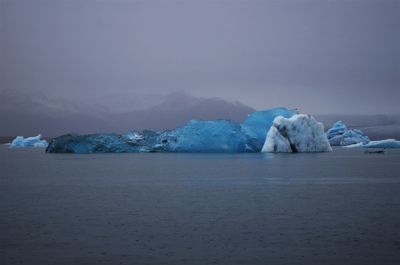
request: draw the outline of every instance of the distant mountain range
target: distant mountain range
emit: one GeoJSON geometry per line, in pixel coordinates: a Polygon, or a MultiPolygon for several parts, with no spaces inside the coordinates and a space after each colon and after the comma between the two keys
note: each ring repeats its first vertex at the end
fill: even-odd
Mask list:
{"type": "Polygon", "coordinates": [[[200,98],[178,92],[161,97],[157,97],[156,101],[149,104],[151,106],[138,108],[133,103],[131,112],[128,105],[114,112],[107,107],[73,103],[48,100],[44,95],[31,95],[24,97],[17,97],[9,93],[0,95],[0,135],[4,136],[15,135],[33,135],[41,133],[45,136],[55,136],[71,132],[86,134],[98,132],[125,132],[135,129],[140,130],[145,129],[156,130],[171,129],[184,124],[191,119],[229,119],[237,121],[241,121],[246,118],[248,114],[256,110],[238,102],[231,102],[218,98],[200,98]]]}
{"type": "MultiPolygon", "coordinates": [[[[171,129],[184,124],[191,119],[230,119],[236,121],[243,121],[254,109],[239,102],[232,102],[218,98],[201,98],[180,92],[169,94],[164,96],[154,95],[127,97],[124,102],[115,102],[113,97],[108,98],[100,104],[98,99],[92,101],[69,101],[49,98],[45,95],[27,94],[23,96],[15,94],[10,91],[1,91],[0,96],[0,136],[13,136],[20,135],[29,136],[41,133],[46,137],[51,137],[72,132],[83,134],[101,132],[112,132],[123,133],[134,129],[139,130],[147,129],[156,130],[171,129]]],[[[324,123],[326,129],[330,128],[335,121],[342,120],[349,127],[363,130],[371,139],[400,138],[400,115],[315,115],[318,120],[324,123]]],[[[3,143],[11,138],[3,138],[3,143]]]]}

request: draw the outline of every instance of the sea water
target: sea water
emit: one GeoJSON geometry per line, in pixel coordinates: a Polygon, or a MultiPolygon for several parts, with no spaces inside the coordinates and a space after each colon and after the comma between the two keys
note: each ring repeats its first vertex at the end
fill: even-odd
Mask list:
{"type": "Polygon", "coordinates": [[[298,154],[206,154],[152,153],[75,155],[71,154],[47,154],[41,149],[10,149],[0,145],[0,264],[241,264],[400,264],[400,150],[390,150],[385,154],[365,154],[363,149],[336,148],[332,153],[298,154]]]}

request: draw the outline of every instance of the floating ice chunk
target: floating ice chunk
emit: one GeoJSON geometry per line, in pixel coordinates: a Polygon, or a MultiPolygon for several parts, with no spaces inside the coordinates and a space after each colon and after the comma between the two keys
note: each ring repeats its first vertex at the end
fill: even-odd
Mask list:
{"type": "Polygon", "coordinates": [[[301,114],[297,114],[290,118],[286,118],[279,116],[274,119],[272,127],[269,130],[263,147],[261,152],[328,152],[332,150],[326,135],[324,132],[323,124],[315,120],[315,118],[309,115],[301,114]]]}
{"type": "Polygon", "coordinates": [[[361,130],[353,129],[348,129],[344,123],[338,120],[327,132],[327,136],[331,145],[334,146],[345,146],[351,148],[357,147],[372,148],[400,148],[400,142],[394,139],[390,139],[375,141],[370,141],[368,137],[364,135],[361,130]]]}
{"type": "Polygon", "coordinates": [[[352,148],[356,147],[373,148],[400,148],[400,141],[393,139],[385,139],[387,140],[383,140],[371,141],[367,143],[360,143],[347,146],[345,147],[352,148]]]}
{"type": "Polygon", "coordinates": [[[327,132],[327,136],[329,140],[331,146],[344,146],[351,145],[359,143],[367,143],[369,142],[369,138],[363,134],[364,133],[360,130],[354,129],[348,129],[346,125],[341,121],[337,121],[327,132]]]}
{"type": "Polygon", "coordinates": [[[68,134],[52,139],[46,151],[54,153],[86,153],[109,152],[260,152],[264,142],[268,130],[271,126],[274,119],[278,116],[290,117],[297,112],[283,108],[276,108],[271,110],[255,112],[250,115],[243,123],[239,123],[228,120],[216,120],[212,121],[192,120],[185,125],[172,130],[168,130],[159,132],[147,131],[138,132],[136,131],[121,135],[117,134],[102,134],[80,135],[68,134]]]}
{"type": "Polygon", "coordinates": [[[39,135],[31,137],[24,138],[23,136],[17,136],[9,145],[10,148],[21,147],[29,147],[46,148],[48,145],[47,141],[43,139],[41,139],[41,134],[39,134],[39,135]]]}

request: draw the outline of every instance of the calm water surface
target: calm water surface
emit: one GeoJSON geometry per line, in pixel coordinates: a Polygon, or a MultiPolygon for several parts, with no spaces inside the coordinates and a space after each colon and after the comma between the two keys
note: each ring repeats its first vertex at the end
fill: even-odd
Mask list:
{"type": "Polygon", "coordinates": [[[0,264],[183,264],[372,264],[376,265],[400,264],[400,150],[389,150],[386,155],[366,154],[360,149],[335,149],[333,153],[313,154],[97,154],[88,155],[47,154],[41,149],[10,149],[0,145],[0,264]]]}

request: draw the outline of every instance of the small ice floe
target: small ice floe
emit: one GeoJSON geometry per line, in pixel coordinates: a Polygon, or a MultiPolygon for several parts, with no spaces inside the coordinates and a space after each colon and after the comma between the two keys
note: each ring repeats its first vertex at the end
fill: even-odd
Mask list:
{"type": "Polygon", "coordinates": [[[400,148],[400,141],[393,139],[387,139],[385,140],[370,141],[367,143],[362,144],[364,143],[355,144],[347,146],[345,147],[352,148],[356,147],[373,148],[400,148]]]}
{"type": "Polygon", "coordinates": [[[9,145],[10,148],[25,147],[31,147],[42,148],[46,148],[48,145],[47,141],[43,139],[42,138],[41,134],[39,134],[39,135],[31,137],[27,137],[25,138],[22,136],[17,136],[9,145]]]}
{"type": "Polygon", "coordinates": [[[363,147],[372,148],[400,148],[400,141],[393,139],[385,139],[387,140],[371,141],[364,145],[363,146],[363,147]]]}
{"type": "Polygon", "coordinates": [[[363,144],[364,143],[354,144],[345,147],[352,148],[356,147],[373,148],[400,148],[400,141],[393,139],[385,139],[387,140],[371,141],[370,142],[363,144]]]}

